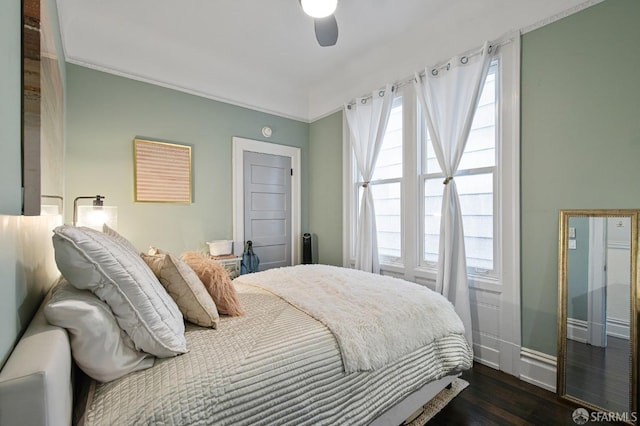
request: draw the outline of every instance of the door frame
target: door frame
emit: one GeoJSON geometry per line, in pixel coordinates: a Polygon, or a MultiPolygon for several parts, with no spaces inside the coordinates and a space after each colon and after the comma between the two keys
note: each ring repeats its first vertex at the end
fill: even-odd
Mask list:
{"type": "Polygon", "coordinates": [[[241,257],[244,247],[244,151],[290,157],[293,171],[291,183],[291,260],[294,265],[300,263],[301,249],[301,171],[301,149],[299,148],[243,138],[233,136],[232,141],[232,189],[234,254],[241,257]]]}
{"type": "Polygon", "coordinates": [[[594,346],[603,347],[607,347],[606,316],[607,258],[607,218],[598,218],[590,217],[589,222],[588,276],[587,307],[587,343],[594,346]]]}

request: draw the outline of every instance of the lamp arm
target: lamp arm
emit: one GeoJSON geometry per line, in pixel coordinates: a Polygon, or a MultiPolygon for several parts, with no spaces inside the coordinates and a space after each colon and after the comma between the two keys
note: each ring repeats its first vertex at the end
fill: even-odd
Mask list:
{"type": "Polygon", "coordinates": [[[97,196],[80,196],[75,198],[73,204],[73,226],[76,226],[77,222],[77,204],[78,200],[85,199],[93,199],[94,201],[94,206],[102,206],[102,200],[106,197],[99,195],[95,195],[97,196]]]}

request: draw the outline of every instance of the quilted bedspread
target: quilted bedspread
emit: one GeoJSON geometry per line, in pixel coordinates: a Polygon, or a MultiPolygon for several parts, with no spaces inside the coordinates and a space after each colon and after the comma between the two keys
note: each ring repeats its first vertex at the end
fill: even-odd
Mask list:
{"type": "Polygon", "coordinates": [[[465,329],[452,304],[443,296],[424,286],[395,278],[348,268],[325,265],[299,265],[290,267],[270,269],[263,272],[243,275],[235,281],[257,286],[275,294],[326,325],[336,338],[342,355],[344,368],[347,373],[378,369],[438,338],[455,333],[464,334],[465,329]]]}
{"type": "Polygon", "coordinates": [[[186,336],[189,352],[174,358],[158,359],[153,367],[105,384],[93,383],[84,417],[85,425],[306,425],[367,424],[406,396],[426,383],[471,367],[473,356],[463,335],[453,334],[438,339],[402,357],[384,368],[370,372],[345,373],[339,348],[333,335],[326,326],[271,293],[253,286],[235,283],[241,304],[246,313],[243,317],[222,317],[217,330],[187,325],[186,336]]]}

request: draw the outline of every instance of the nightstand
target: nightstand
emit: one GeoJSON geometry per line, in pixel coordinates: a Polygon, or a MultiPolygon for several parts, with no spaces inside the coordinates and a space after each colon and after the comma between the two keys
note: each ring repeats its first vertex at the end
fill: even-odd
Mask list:
{"type": "Polygon", "coordinates": [[[227,270],[231,279],[237,278],[240,274],[241,260],[243,258],[231,254],[228,255],[216,256],[211,256],[211,259],[220,264],[227,270]]]}

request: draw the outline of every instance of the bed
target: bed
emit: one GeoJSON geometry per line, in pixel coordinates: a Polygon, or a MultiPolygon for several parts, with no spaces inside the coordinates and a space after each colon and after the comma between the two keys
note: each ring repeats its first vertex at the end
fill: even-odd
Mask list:
{"type": "MultiPolygon", "coordinates": [[[[441,332],[436,336],[421,330],[416,338],[421,342],[399,343],[407,340],[402,331],[383,338],[380,327],[398,327],[394,316],[401,318],[402,305],[391,306],[387,312],[360,320],[339,318],[332,325],[333,312],[324,316],[308,306],[314,299],[330,305],[331,298],[349,301],[349,297],[335,292],[352,279],[372,278],[397,289],[397,285],[415,285],[391,278],[369,275],[348,269],[318,265],[283,268],[239,277],[232,283],[244,313],[241,317],[221,315],[216,330],[186,323],[184,336],[188,352],[176,356],[157,358],[152,366],[104,383],[92,380],[87,385],[86,399],[73,401],[72,359],[69,338],[64,329],[48,324],[41,308],[0,374],[0,424],[71,424],[73,407],[79,413],[74,422],[86,425],[142,424],[201,425],[323,425],[397,425],[453,381],[460,372],[471,367],[472,356],[463,331],[441,332]],[[349,347],[354,335],[370,339],[376,345],[407,346],[399,353],[377,353],[365,344],[349,347]],[[326,289],[305,299],[304,293],[323,275],[330,283],[326,289]],[[351,336],[338,329],[343,322],[353,322],[359,331],[351,336]],[[278,284],[284,280],[291,281],[290,290],[283,290],[278,284]],[[368,333],[364,329],[376,322],[368,333]]],[[[356,293],[364,312],[371,309],[370,302],[356,293]]],[[[394,304],[387,296],[384,305],[394,304]]]]}

